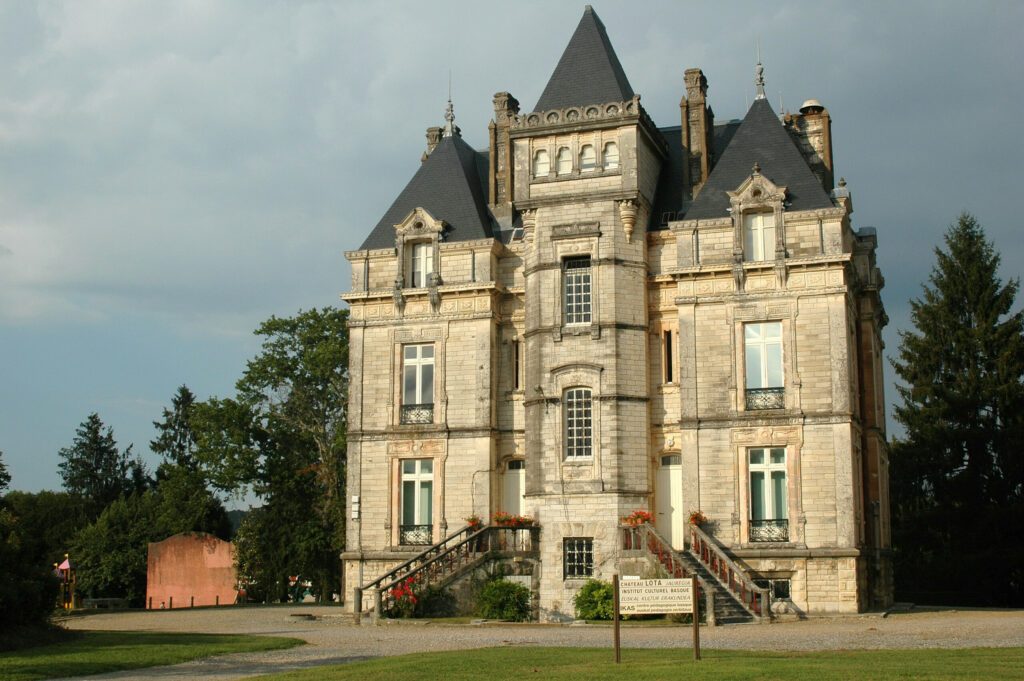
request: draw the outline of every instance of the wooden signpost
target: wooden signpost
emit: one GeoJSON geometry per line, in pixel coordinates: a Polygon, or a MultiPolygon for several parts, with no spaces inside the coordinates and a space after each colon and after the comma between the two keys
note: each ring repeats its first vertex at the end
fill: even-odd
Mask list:
{"type": "Polygon", "coordinates": [[[628,579],[620,581],[619,574],[613,575],[614,611],[613,619],[615,658],[616,663],[621,662],[620,643],[620,615],[647,614],[681,614],[692,613],[693,625],[693,648],[695,660],[700,660],[699,626],[698,615],[698,583],[696,577],[685,579],[628,579]]]}

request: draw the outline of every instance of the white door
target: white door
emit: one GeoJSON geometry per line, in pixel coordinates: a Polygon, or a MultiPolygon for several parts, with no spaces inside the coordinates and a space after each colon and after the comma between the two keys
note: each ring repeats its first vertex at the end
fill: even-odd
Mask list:
{"type": "Polygon", "coordinates": [[[655,526],[660,535],[670,542],[675,549],[680,550],[684,549],[685,531],[685,522],[683,514],[681,455],[665,455],[660,457],[660,465],[656,475],[655,498],[655,526]]]}
{"type": "Polygon", "coordinates": [[[516,459],[508,461],[504,477],[502,504],[501,510],[514,515],[523,515],[525,511],[525,461],[516,459]]]}

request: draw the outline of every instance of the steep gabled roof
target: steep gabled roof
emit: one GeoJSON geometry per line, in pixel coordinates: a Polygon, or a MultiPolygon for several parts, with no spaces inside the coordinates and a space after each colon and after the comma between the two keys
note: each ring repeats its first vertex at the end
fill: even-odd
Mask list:
{"type": "Polygon", "coordinates": [[[628,100],[635,96],[608,37],[603,24],[591,7],[587,5],[582,17],[533,111],[541,111],[608,102],[628,100]]]}
{"type": "Polygon", "coordinates": [[[685,215],[685,219],[701,219],[727,216],[730,202],[726,192],[734,190],[751,175],[754,164],[760,164],[762,174],[776,184],[787,187],[789,210],[809,210],[833,207],[832,202],[766,99],[756,99],[710,174],[707,182],[685,215]]]}
{"type": "Polygon", "coordinates": [[[492,219],[488,211],[479,168],[479,155],[457,134],[441,138],[441,140],[377,224],[359,249],[372,249],[392,247],[395,242],[395,225],[407,217],[417,207],[425,209],[436,219],[446,221],[450,230],[445,237],[445,241],[465,241],[492,237],[492,219]]]}

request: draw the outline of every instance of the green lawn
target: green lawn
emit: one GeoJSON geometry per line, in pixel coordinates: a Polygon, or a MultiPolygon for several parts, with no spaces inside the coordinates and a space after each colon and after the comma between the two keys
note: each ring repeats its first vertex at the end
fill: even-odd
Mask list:
{"type": "Polygon", "coordinates": [[[58,643],[0,653],[0,681],[24,681],[110,672],[159,665],[175,664],[203,657],[229,653],[275,650],[303,644],[302,640],[280,637],[266,637],[231,635],[172,633],[106,632],[86,631],[58,643]]]}
{"type": "Polygon", "coordinates": [[[465,651],[408,655],[260,677],[283,681],[329,681],[349,679],[364,681],[400,679],[407,681],[443,679],[449,681],[484,679],[491,681],[535,679],[652,681],[657,680],[702,680],[776,679],[817,681],[883,679],[1024,679],[1024,649],[909,650],[853,651],[809,653],[705,650],[701,662],[694,662],[690,649],[657,650],[622,649],[622,664],[615,666],[611,649],[581,649],[516,646],[465,651]]]}

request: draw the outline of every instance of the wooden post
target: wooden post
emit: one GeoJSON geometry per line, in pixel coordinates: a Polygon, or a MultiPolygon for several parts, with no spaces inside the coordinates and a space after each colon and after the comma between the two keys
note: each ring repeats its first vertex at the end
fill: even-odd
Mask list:
{"type": "Polygon", "coordinates": [[[173,609],[173,596],[169,596],[168,599],[168,609],[173,609]]]}
{"type": "Polygon", "coordinates": [[[617,573],[613,575],[613,630],[615,663],[619,664],[621,660],[620,645],[620,617],[619,613],[620,607],[620,589],[619,576],[617,573]]]}
{"type": "Polygon", "coordinates": [[[147,609],[152,610],[152,597],[151,595],[148,599],[148,604],[147,609]]]}
{"type": "Polygon", "coordinates": [[[194,608],[194,596],[190,596],[190,608],[194,608]]]}
{"type": "Polygon", "coordinates": [[[353,603],[354,623],[357,625],[361,624],[362,614],[362,587],[355,587],[353,591],[353,603]]]}
{"type": "Polygon", "coordinates": [[[698,662],[701,658],[700,651],[699,628],[699,601],[698,580],[696,576],[692,576],[692,583],[693,630],[693,640],[694,660],[698,662]]]}
{"type": "Polygon", "coordinates": [[[219,606],[219,594],[218,594],[216,595],[215,596],[215,606],[219,606]]]}

